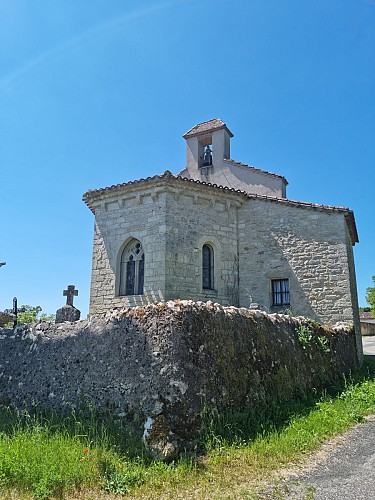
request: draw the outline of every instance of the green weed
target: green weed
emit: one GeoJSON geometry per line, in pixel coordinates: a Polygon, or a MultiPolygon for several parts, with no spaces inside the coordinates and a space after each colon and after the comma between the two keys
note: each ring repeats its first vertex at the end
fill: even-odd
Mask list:
{"type": "Polygon", "coordinates": [[[313,344],[313,332],[308,326],[304,325],[300,325],[296,330],[299,342],[302,344],[303,349],[305,349],[313,344]]]}
{"type": "Polygon", "coordinates": [[[309,347],[316,345],[319,349],[325,353],[330,353],[330,342],[329,338],[323,335],[320,335],[315,332],[314,327],[319,327],[320,326],[311,320],[311,326],[304,325],[300,325],[296,330],[297,335],[298,339],[302,346],[302,348],[306,350],[309,347]]]}

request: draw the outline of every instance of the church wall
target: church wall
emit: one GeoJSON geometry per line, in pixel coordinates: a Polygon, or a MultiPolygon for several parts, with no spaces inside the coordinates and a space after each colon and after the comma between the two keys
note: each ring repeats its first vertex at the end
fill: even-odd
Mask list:
{"type": "Polygon", "coordinates": [[[166,249],[166,299],[176,299],[211,300],[224,304],[238,304],[238,257],[237,228],[236,209],[231,210],[229,206],[239,205],[239,201],[229,197],[217,197],[209,190],[204,189],[184,191],[178,189],[167,196],[167,226],[166,249]],[[214,290],[204,290],[202,283],[202,248],[204,244],[208,244],[214,249],[214,290]]]}
{"type": "Polygon", "coordinates": [[[165,284],[165,241],[163,236],[165,232],[165,196],[147,190],[141,192],[129,193],[125,196],[114,197],[103,200],[95,206],[95,224],[90,301],[90,314],[100,314],[114,307],[141,305],[158,300],[164,300],[165,284]],[[122,297],[118,296],[119,260],[123,247],[133,238],[138,239],[142,244],[145,255],[145,264],[144,295],[126,296],[122,297]]]}
{"type": "Polygon", "coordinates": [[[235,189],[243,190],[249,193],[254,193],[267,196],[274,196],[278,198],[285,197],[285,182],[280,178],[263,173],[254,168],[254,170],[249,167],[242,167],[238,165],[227,162],[225,161],[221,175],[221,180],[220,184],[225,184],[225,179],[229,177],[231,186],[235,189]]]}
{"type": "Polygon", "coordinates": [[[355,327],[356,332],[360,332],[356,337],[357,346],[357,350],[363,358],[363,347],[361,335],[361,326],[359,308],[356,277],[354,257],[354,251],[353,247],[350,242],[350,238],[348,230],[346,226],[347,242],[346,246],[348,259],[349,269],[350,284],[351,302],[353,314],[353,319],[355,327]]]}
{"type": "Polygon", "coordinates": [[[267,196],[274,196],[280,198],[285,196],[285,186],[283,182],[280,178],[270,176],[254,170],[224,161],[220,164],[209,168],[195,169],[191,168],[188,170],[181,171],[181,175],[201,181],[224,186],[228,186],[234,189],[267,196]]]}
{"type": "MultiPolygon", "coordinates": [[[[249,300],[256,302],[262,307],[272,311],[271,280],[289,278],[291,298],[290,308],[294,315],[303,315],[324,323],[332,323],[345,320],[353,320],[353,309],[351,284],[353,261],[348,258],[349,238],[344,215],[339,212],[314,209],[269,202],[265,200],[249,200],[239,212],[240,262],[241,273],[240,280],[240,305],[249,305],[249,300]]],[[[283,306],[284,310],[290,306],[283,306]]]]}
{"type": "Polygon", "coordinates": [[[124,192],[95,202],[96,224],[94,243],[90,314],[99,314],[115,307],[142,305],[158,300],[187,299],[218,302],[224,305],[247,307],[254,301],[263,309],[272,312],[290,310],[295,315],[302,315],[330,325],[338,321],[353,321],[359,333],[358,306],[356,302],[354,260],[350,238],[343,212],[261,199],[251,199],[231,192],[189,182],[181,184],[169,183],[151,184],[146,188],[128,187],[124,192]],[[145,252],[145,295],[119,297],[116,293],[116,271],[118,274],[118,257],[129,238],[140,239],[145,252]],[[209,243],[214,251],[214,286],[212,290],[203,289],[202,276],[202,246],[209,243]],[[290,304],[277,309],[272,304],[271,279],[289,279],[291,298],[290,304]]]}

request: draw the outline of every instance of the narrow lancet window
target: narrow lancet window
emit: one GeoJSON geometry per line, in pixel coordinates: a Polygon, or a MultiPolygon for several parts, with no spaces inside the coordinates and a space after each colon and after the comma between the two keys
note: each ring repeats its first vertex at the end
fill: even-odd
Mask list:
{"type": "Polygon", "coordinates": [[[121,255],[120,272],[120,278],[119,295],[142,295],[144,287],[144,270],[145,258],[141,243],[137,240],[134,239],[125,247],[121,255]]]}
{"type": "Polygon", "coordinates": [[[204,244],[202,250],[202,281],[203,289],[214,289],[214,253],[213,249],[209,244],[204,244]]]}

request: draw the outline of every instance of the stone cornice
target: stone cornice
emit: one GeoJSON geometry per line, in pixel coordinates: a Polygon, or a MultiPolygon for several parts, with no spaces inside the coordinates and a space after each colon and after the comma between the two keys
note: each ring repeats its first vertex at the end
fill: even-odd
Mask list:
{"type": "Polygon", "coordinates": [[[135,191],[144,188],[151,188],[168,184],[174,184],[184,189],[188,188],[185,184],[189,183],[198,189],[205,188],[220,196],[228,194],[243,197],[248,199],[259,200],[302,208],[313,209],[331,212],[340,212],[344,214],[353,245],[359,241],[353,211],[346,207],[342,207],[311,203],[257,194],[252,194],[242,190],[238,190],[225,186],[209,183],[172,174],[170,171],[166,170],[163,174],[102,188],[88,191],[84,194],[82,199],[89,208],[95,214],[94,204],[109,197],[135,191]]]}

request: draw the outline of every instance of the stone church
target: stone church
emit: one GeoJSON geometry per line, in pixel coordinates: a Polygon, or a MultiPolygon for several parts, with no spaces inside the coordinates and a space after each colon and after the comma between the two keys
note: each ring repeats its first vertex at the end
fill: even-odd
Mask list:
{"type": "Polygon", "coordinates": [[[183,137],[186,142],[186,168],[176,175],[168,171],[160,175],[89,191],[82,198],[95,216],[90,307],[90,314],[101,314],[114,307],[141,305],[157,300],[190,299],[244,307],[256,302],[266,312],[290,312],[295,316],[303,315],[323,323],[335,323],[339,321],[353,321],[359,333],[359,321],[353,248],[358,239],[353,212],[347,208],[288,200],[286,193],[287,181],[284,177],[230,159],[230,144],[233,134],[219,118],[193,126],[183,137]]]}

